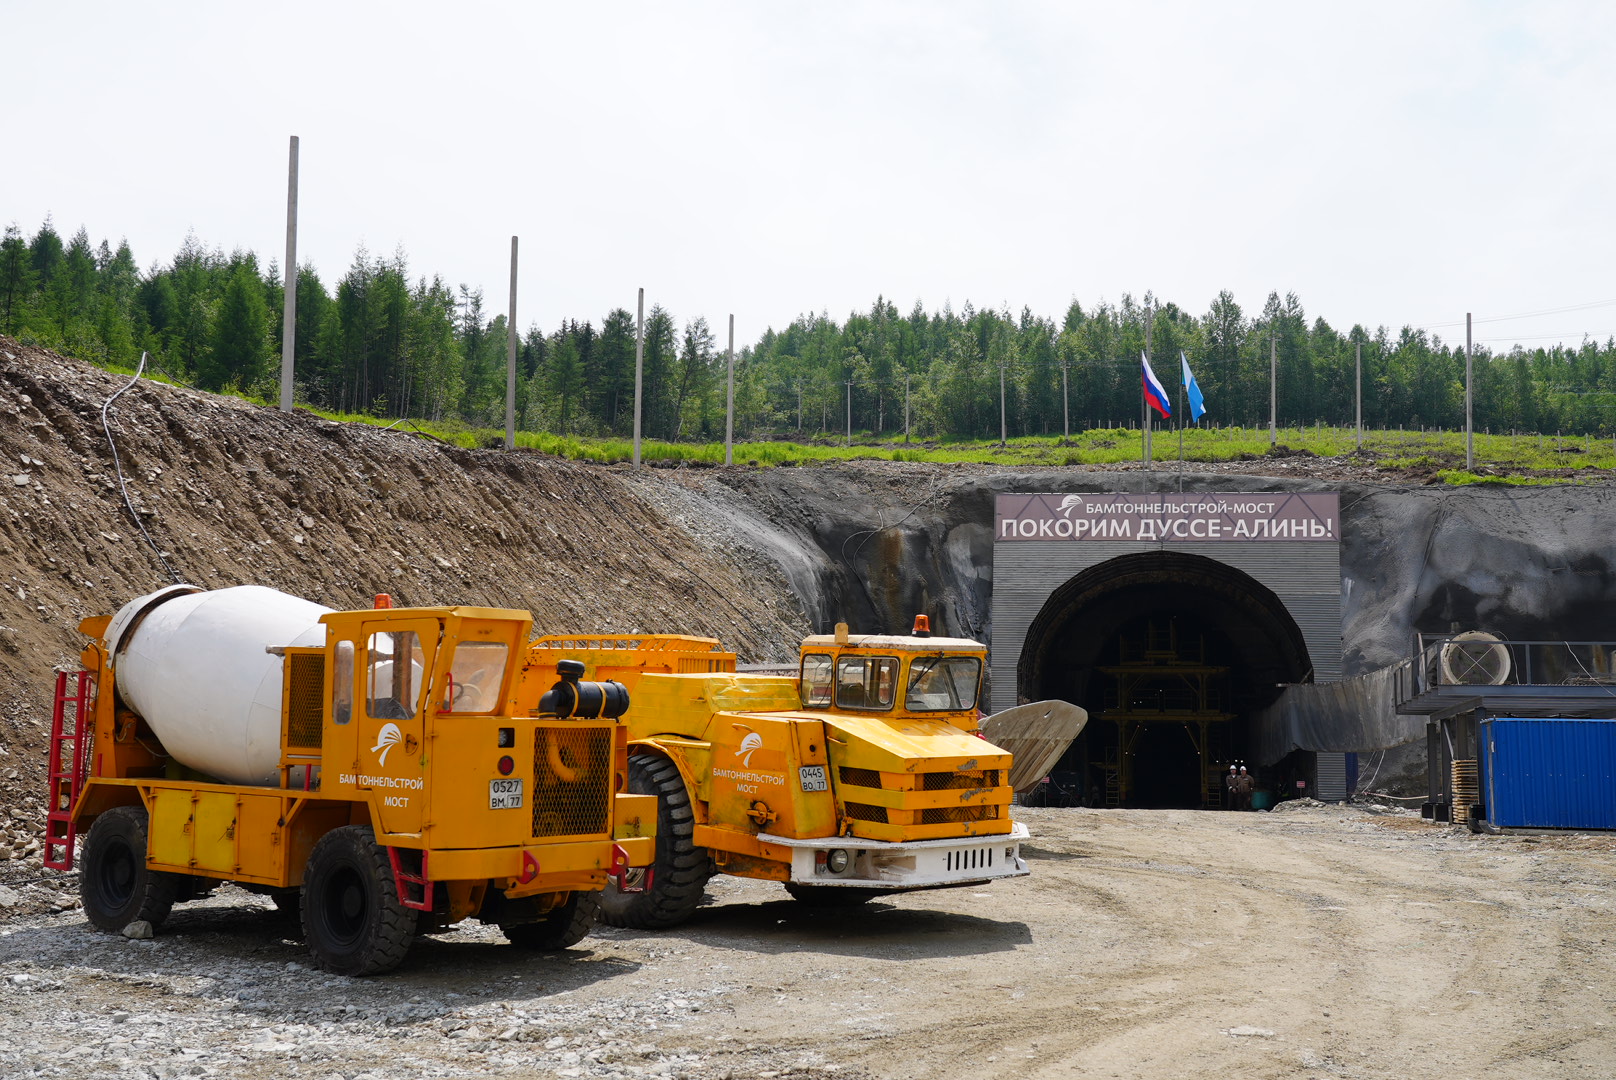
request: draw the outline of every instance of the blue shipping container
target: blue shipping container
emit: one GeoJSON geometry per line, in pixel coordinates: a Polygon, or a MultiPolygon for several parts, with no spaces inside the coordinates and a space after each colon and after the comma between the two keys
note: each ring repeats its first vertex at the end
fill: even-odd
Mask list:
{"type": "Polygon", "coordinates": [[[1616,719],[1488,718],[1480,723],[1479,783],[1488,821],[1498,827],[1616,830],[1616,719]]]}

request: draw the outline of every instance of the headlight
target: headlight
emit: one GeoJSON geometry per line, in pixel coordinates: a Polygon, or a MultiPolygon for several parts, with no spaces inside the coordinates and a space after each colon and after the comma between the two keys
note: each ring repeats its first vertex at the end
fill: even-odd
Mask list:
{"type": "Polygon", "coordinates": [[[844,849],[833,849],[827,852],[826,861],[826,868],[831,874],[840,875],[848,870],[852,861],[849,852],[844,849]]]}

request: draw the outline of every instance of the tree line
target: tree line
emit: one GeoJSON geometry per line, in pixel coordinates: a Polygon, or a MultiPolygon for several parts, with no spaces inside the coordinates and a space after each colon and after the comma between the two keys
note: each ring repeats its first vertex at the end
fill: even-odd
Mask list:
{"type": "MultiPolygon", "coordinates": [[[[1085,307],[1074,300],[1058,320],[1031,312],[915,305],[906,315],[885,297],[837,322],[828,313],[804,314],[736,351],[736,429],[738,438],[835,436],[850,425],[862,437],[997,438],[1002,411],[1011,438],[1138,423],[1141,407],[1139,356],[1148,339],[1156,373],[1177,401],[1180,353],[1186,354],[1209,407],[1203,423],[1260,427],[1268,421],[1270,353],[1277,357],[1279,423],[1349,425],[1354,421],[1356,355],[1361,348],[1364,424],[1374,428],[1463,427],[1465,348],[1416,327],[1337,330],[1321,318],[1309,319],[1295,294],[1272,294],[1250,314],[1225,290],[1200,315],[1148,295],[1085,307]]],[[[170,262],[140,269],[128,244],[93,243],[83,228],[65,242],[48,219],[30,239],[12,224],[0,240],[0,332],[86,359],[130,367],[147,351],[160,371],[208,390],[233,390],[268,400],[276,396],[284,295],[279,268],[244,250],[225,254],[188,237],[170,262]]],[[[507,316],[486,311],[482,290],[412,273],[403,251],[381,258],[361,249],[331,290],[310,266],[299,267],[295,354],[298,401],[329,410],[497,427],[504,426],[507,316]]],[[[517,407],[520,427],[569,434],[622,436],[632,432],[636,327],[633,313],[616,307],[598,321],[567,319],[550,331],[532,325],[519,336],[517,407]]],[[[1496,353],[1482,347],[1474,352],[1474,421],[1478,429],[1610,434],[1616,427],[1616,339],[1496,353]]],[[[654,439],[712,441],[724,433],[726,357],[705,317],[680,323],[659,305],[645,319],[643,432],[654,439]]]]}

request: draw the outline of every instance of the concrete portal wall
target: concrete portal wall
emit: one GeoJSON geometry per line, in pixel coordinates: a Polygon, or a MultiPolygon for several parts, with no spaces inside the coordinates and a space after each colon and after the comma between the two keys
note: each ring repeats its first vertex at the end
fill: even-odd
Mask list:
{"type": "Polygon", "coordinates": [[[1342,678],[1342,581],[1339,543],[1269,541],[1247,542],[1193,542],[1087,541],[1083,540],[994,542],[991,640],[992,712],[1016,705],[1018,666],[1030,626],[1055,590],[1083,571],[1123,555],[1164,551],[1202,556],[1240,570],[1272,591],[1297,623],[1307,647],[1317,681],[1334,681],[1342,678]]]}

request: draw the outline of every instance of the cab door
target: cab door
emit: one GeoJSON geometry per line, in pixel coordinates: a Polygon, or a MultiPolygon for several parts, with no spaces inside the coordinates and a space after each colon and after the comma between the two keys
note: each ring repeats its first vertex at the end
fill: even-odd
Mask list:
{"type": "Polygon", "coordinates": [[[429,760],[424,749],[424,719],[435,653],[439,644],[440,626],[436,619],[374,621],[364,625],[361,643],[363,652],[359,669],[358,788],[372,790],[377,817],[377,834],[419,835],[424,821],[429,760]]]}

